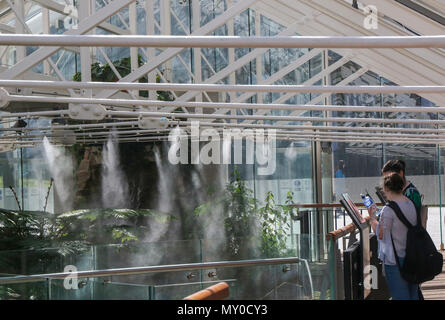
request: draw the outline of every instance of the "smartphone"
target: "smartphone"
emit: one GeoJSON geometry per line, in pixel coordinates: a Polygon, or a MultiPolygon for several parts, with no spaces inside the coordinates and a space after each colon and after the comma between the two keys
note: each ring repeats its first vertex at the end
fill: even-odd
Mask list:
{"type": "Polygon", "coordinates": [[[376,193],[382,203],[385,204],[388,202],[382,188],[378,186],[376,188],[375,186],[376,193]]]}

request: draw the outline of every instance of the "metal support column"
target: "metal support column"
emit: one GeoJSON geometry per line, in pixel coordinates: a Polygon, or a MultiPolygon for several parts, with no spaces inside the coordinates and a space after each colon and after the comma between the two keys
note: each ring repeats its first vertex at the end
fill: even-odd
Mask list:
{"type": "MultiPolygon", "coordinates": [[[[25,16],[24,1],[15,1],[13,4],[15,7],[16,20],[15,25],[16,33],[19,34],[26,34],[27,32],[25,26],[21,23],[25,21],[25,16]]],[[[15,51],[16,49],[16,61],[18,62],[24,59],[26,55],[26,47],[24,46],[16,46],[15,51]]]]}
{"type": "MultiPolygon", "coordinates": [[[[193,48],[193,68],[192,72],[194,73],[195,83],[202,83],[202,77],[201,54],[201,48],[193,48]]],[[[201,19],[201,6],[199,0],[192,0],[192,26],[193,30],[191,32],[197,30],[201,27],[200,23],[201,19]]],[[[202,102],[202,93],[197,93],[199,94],[195,97],[195,101],[202,102]]],[[[202,113],[204,109],[200,108],[195,108],[195,113],[202,113]]]]}
{"type": "MultiPolygon", "coordinates": [[[[81,78],[82,82],[92,82],[91,73],[91,49],[88,47],[80,47],[81,71],[81,78]]],[[[91,0],[86,0],[84,1],[79,1],[79,7],[78,11],[79,15],[79,23],[86,19],[90,16],[91,10],[91,0]]],[[[81,89],[81,95],[85,97],[92,97],[92,89],[81,89]]],[[[90,32],[85,34],[91,34],[90,32]]]]}
{"type": "MultiPolygon", "coordinates": [[[[49,15],[49,11],[48,9],[43,7],[42,10],[42,28],[43,34],[50,34],[50,26],[49,15]]],[[[50,71],[50,67],[49,63],[45,60],[43,63],[43,70],[45,75],[49,75],[50,71]]]]}
{"type": "MultiPolygon", "coordinates": [[[[321,159],[321,141],[315,141],[312,143],[313,167],[313,181],[314,189],[313,187],[314,196],[316,203],[321,204],[323,199],[322,198],[321,159]]],[[[316,213],[312,215],[311,219],[311,223],[313,227],[311,231],[312,242],[312,250],[314,253],[314,259],[318,260],[322,257],[324,253],[322,240],[323,230],[322,223],[323,221],[322,216],[322,212],[316,209],[316,213]]]]}
{"type": "MultiPolygon", "coordinates": [[[[155,22],[154,9],[154,0],[145,0],[146,8],[145,6],[146,14],[146,35],[155,35],[155,22]]],[[[148,62],[154,61],[155,57],[155,48],[151,47],[147,49],[148,62]]],[[[150,71],[147,76],[149,83],[156,83],[156,71],[150,71]]],[[[156,90],[150,90],[148,96],[150,100],[157,100],[157,94],[156,90]]],[[[150,110],[157,110],[157,107],[151,107],[150,110]]]]}
{"type": "Polygon", "coordinates": [[[441,174],[441,164],[440,149],[440,145],[437,145],[438,174],[439,192],[440,218],[440,240],[441,238],[440,250],[444,251],[443,231],[442,226],[443,228],[442,211],[442,193],[441,174]]]}
{"type": "MultiPolygon", "coordinates": [[[[171,14],[170,10],[171,6],[170,0],[162,0],[164,1],[160,1],[160,18],[161,34],[164,35],[168,36],[172,35],[171,32],[171,14]]],[[[163,74],[166,80],[171,82],[172,80],[172,62],[170,58],[169,60],[165,62],[164,67],[163,74]]]]}
{"type": "MultiPolygon", "coordinates": [[[[227,21],[227,24],[228,36],[234,36],[234,22],[233,18],[232,18],[227,21]]],[[[234,65],[235,59],[235,49],[233,48],[229,48],[228,51],[229,66],[234,65]]],[[[236,83],[236,76],[235,69],[229,76],[229,83],[232,85],[236,83]]],[[[236,97],[236,93],[230,92],[232,93],[229,93],[231,102],[235,101],[236,97]]],[[[228,7],[231,7],[233,4],[233,0],[228,0],[227,3],[228,7]]],[[[230,110],[231,114],[234,115],[236,114],[236,110],[230,110]]],[[[231,120],[232,123],[236,123],[236,120],[231,120]]]]}
{"type": "MultiPolygon", "coordinates": [[[[257,56],[255,60],[256,62],[256,83],[259,84],[263,81],[263,54],[257,56]]],[[[261,15],[259,11],[255,9],[255,36],[261,36],[261,15]]],[[[257,103],[263,103],[263,93],[257,93],[257,103]]]]}
{"type": "MultiPolygon", "coordinates": [[[[129,23],[130,31],[132,35],[137,35],[137,10],[136,3],[133,3],[129,5],[129,23]]],[[[135,47],[131,47],[130,50],[130,56],[131,72],[133,72],[138,69],[139,66],[138,61],[138,54],[139,48],[135,47]]],[[[139,91],[135,90],[131,92],[135,96],[139,96],[139,91]]]]}

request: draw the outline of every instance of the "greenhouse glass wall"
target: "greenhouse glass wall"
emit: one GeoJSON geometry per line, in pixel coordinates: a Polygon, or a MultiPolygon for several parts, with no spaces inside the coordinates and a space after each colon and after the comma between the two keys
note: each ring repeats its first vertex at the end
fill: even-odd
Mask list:
{"type": "MultiPolygon", "coordinates": [[[[0,299],[179,299],[223,280],[229,284],[231,299],[334,299],[345,296],[340,285],[333,278],[333,244],[325,235],[353,223],[339,202],[345,192],[358,204],[362,203],[361,193],[375,195],[376,187],[381,186],[382,166],[389,160],[403,160],[406,164],[406,178],[417,186],[424,205],[428,205],[428,231],[437,247],[443,247],[442,216],[443,158],[443,113],[439,111],[444,91],[392,90],[406,86],[440,86],[445,78],[444,51],[436,46],[409,48],[298,46],[283,48],[275,44],[228,46],[223,39],[285,38],[291,41],[301,36],[367,37],[439,35],[445,28],[436,18],[445,13],[445,7],[432,1],[376,1],[378,12],[366,11],[371,1],[333,0],[271,1],[249,0],[112,0],[66,0],[36,1],[21,0],[0,2],[0,40],[7,35],[114,36],[120,44],[59,45],[0,43],[0,120],[0,273],[5,277],[66,272],[66,265],[83,271],[227,261],[256,260],[256,265],[198,268],[194,271],[145,272],[141,275],[122,273],[105,277],[96,274],[84,279],[77,290],[66,290],[60,278],[14,284],[0,283],[0,299]],[[135,36],[221,37],[221,46],[126,45],[135,36]],[[366,27],[369,17],[378,20],[378,28],[366,27]],[[422,3],[423,9],[420,13],[406,2],[422,3]],[[263,265],[264,259],[276,259],[272,265],[263,265]]],[[[348,249],[344,240],[339,251],[348,249]]]]}

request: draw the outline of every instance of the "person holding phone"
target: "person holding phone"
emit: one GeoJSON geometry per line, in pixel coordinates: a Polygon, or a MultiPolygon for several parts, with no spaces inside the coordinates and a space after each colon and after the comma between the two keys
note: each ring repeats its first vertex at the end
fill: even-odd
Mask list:
{"type": "Polygon", "coordinates": [[[365,194],[367,195],[361,194],[362,199],[364,204],[367,209],[370,209],[370,207],[373,207],[374,214],[377,216],[377,220],[379,218],[380,214],[380,210],[377,206],[375,202],[369,194],[370,193],[365,194]]]}
{"type": "Polygon", "coordinates": [[[414,204],[417,210],[420,212],[422,205],[422,201],[420,192],[418,190],[411,181],[408,181],[405,176],[405,168],[406,166],[404,160],[390,160],[385,163],[382,169],[382,173],[384,177],[395,173],[399,174],[402,178],[404,182],[403,191],[403,195],[410,199],[414,204]]]}
{"type": "MultiPolygon", "coordinates": [[[[374,214],[376,210],[374,206],[370,206],[368,210],[372,230],[376,233],[379,243],[379,258],[383,263],[387,283],[393,300],[419,300],[419,288],[417,284],[409,283],[403,279],[396,261],[394,250],[396,250],[400,265],[403,266],[406,248],[407,233],[408,229],[397,217],[393,209],[388,206],[382,208],[379,222],[374,214]],[[395,243],[393,248],[392,240],[395,243]]],[[[417,212],[414,203],[407,197],[403,194],[405,182],[401,175],[394,172],[383,177],[383,186],[386,197],[390,200],[395,201],[403,213],[410,223],[415,224],[417,220],[417,212]]]]}

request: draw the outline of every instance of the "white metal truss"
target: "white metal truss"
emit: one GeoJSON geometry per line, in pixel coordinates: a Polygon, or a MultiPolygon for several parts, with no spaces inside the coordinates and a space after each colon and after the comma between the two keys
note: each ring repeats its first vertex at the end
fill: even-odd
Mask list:
{"type": "Polygon", "coordinates": [[[39,143],[44,136],[56,138],[58,129],[82,143],[99,143],[106,138],[111,127],[117,127],[119,142],[165,140],[169,130],[177,125],[187,128],[192,120],[209,127],[276,128],[278,138],[302,141],[339,141],[363,143],[397,143],[445,144],[445,122],[441,104],[445,96],[445,53],[438,48],[445,48],[445,27],[399,4],[381,0],[359,2],[364,5],[373,4],[378,6],[381,19],[378,30],[366,30],[361,25],[364,14],[344,0],[283,0],[263,1],[259,0],[227,1],[227,10],[204,25],[200,24],[199,1],[192,1],[192,30],[187,29],[165,1],[161,1],[159,12],[160,22],[156,21],[153,0],[145,0],[147,35],[137,35],[137,5],[135,0],[103,0],[104,7],[97,10],[90,0],[81,1],[76,11],[67,11],[65,5],[52,0],[33,1],[42,7],[43,34],[32,34],[24,20],[32,1],[7,2],[16,21],[15,26],[0,17],[0,52],[2,59],[8,54],[8,47],[16,47],[17,63],[0,71],[0,98],[4,111],[0,115],[1,120],[48,118],[59,121],[88,119],[77,124],[59,125],[54,121],[52,125],[40,128],[1,128],[0,132],[9,133],[0,137],[0,144],[15,144],[22,147],[39,143]],[[437,107],[330,105],[327,99],[331,93],[376,94],[399,93],[416,93],[435,103],[437,107]],[[321,54],[324,48],[332,49],[343,57],[298,85],[280,85],[275,83],[321,54]],[[270,48],[312,48],[265,79],[260,60],[270,48]],[[58,63],[50,57],[63,49],[80,53],[82,82],[65,81],[58,63]],[[104,49],[105,45],[130,47],[131,73],[121,76],[104,49]],[[233,19],[249,8],[256,16],[255,37],[234,37],[233,19]],[[98,56],[103,56],[119,80],[114,83],[91,82],[91,65],[98,56]],[[49,11],[78,19],[77,26],[61,35],[49,35],[49,11]],[[201,48],[229,48],[226,67],[216,72],[203,54],[201,48]],[[370,70],[401,86],[355,86],[349,84],[370,70]],[[326,85],[326,80],[333,71],[351,61],[362,67],[334,86],[326,85]],[[274,37],[261,36],[259,22],[262,15],[280,23],[285,28],[274,37]],[[185,68],[193,83],[172,83],[172,61],[176,58],[185,68]],[[246,72],[246,65],[253,62],[256,66],[256,84],[236,84],[235,72],[246,72]],[[389,113],[391,118],[331,116],[333,111],[365,113],[389,113]],[[44,75],[54,71],[58,78],[51,81],[44,77],[27,78],[33,67],[43,62],[44,75]],[[169,128],[141,128],[141,119],[166,119],[169,128]],[[321,94],[304,104],[285,103],[300,93],[321,94]],[[193,67],[188,66],[180,55],[187,48],[193,48],[193,67]],[[175,19],[186,36],[171,36],[171,19],[175,19]],[[156,91],[169,91],[175,101],[156,101],[156,91]],[[283,94],[270,103],[263,103],[263,92],[278,92],[283,94]],[[16,106],[25,103],[34,106],[48,104],[47,108],[16,110],[16,106]],[[233,48],[251,48],[250,52],[236,59],[233,48]],[[210,36],[224,24],[227,28],[227,36],[210,36]],[[203,63],[213,74],[203,81],[201,72],[203,63]],[[115,15],[124,27],[114,26],[108,19],[115,15]],[[309,111],[324,112],[324,117],[304,116],[309,111]],[[143,66],[138,65],[138,52],[147,60],[143,66]],[[41,47],[26,56],[26,46],[41,47]],[[115,36],[95,34],[98,27],[115,36]],[[148,98],[139,97],[139,90],[149,91],[148,98]],[[437,118],[422,118],[414,115],[434,114],[437,118]],[[128,7],[128,22],[120,11],[128,7]],[[406,30],[392,23],[391,18],[402,23],[406,30]],[[245,103],[256,94],[257,103],[245,103]],[[74,116],[73,110],[84,114],[84,118],[74,116]],[[148,83],[137,82],[148,74],[148,83]],[[162,83],[156,83],[156,74],[161,78],[162,83]],[[230,102],[225,101],[224,92],[230,97],[230,102]],[[276,111],[287,111],[277,116],[276,111]],[[409,29],[421,35],[413,35],[409,29]]]}
{"type": "MultiPolygon", "coordinates": [[[[314,36],[326,34],[342,36],[352,34],[379,36],[398,34],[402,36],[409,35],[404,31],[379,20],[379,29],[368,31],[363,28],[363,22],[364,14],[344,2],[345,1],[301,1],[297,7],[293,1],[279,1],[273,4],[274,10],[267,9],[262,11],[267,15],[273,15],[279,11],[282,23],[286,24],[287,18],[290,23],[296,16],[320,13],[315,21],[309,21],[300,29],[300,33],[314,36]]],[[[352,60],[360,65],[369,67],[369,69],[399,84],[430,83],[442,83],[443,75],[440,73],[444,66],[432,66],[432,64],[443,63],[443,53],[432,50],[424,50],[416,56],[406,50],[395,50],[386,51],[378,50],[358,50],[352,60]]],[[[423,94],[421,95],[440,105],[443,100],[443,95],[423,94]]],[[[391,15],[393,11],[380,11],[381,16],[386,15],[391,15]]],[[[262,1],[261,6],[271,6],[270,2],[262,1]]],[[[336,49],[337,53],[344,54],[343,49],[336,49]]]]}
{"type": "MultiPolygon", "coordinates": [[[[258,0],[243,0],[235,4],[213,20],[196,30],[191,34],[194,36],[208,34],[227,22],[227,20],[231,19],[254,4],[258,0]]],[[[151,61],[149,61],[144,65],[135,70],[127,76],[121,79],[122,82],[128,81],[131,82],[139,79],[156,68],[181,52],[183,48],[168,48],[157,56],[151,61]]],[[[97,97],[111,97],[117,90],[105,90],[96,94],[97,97]]]]}
{"type": "MultiPolygon", "coordinates": [[[[280,13],[281,23],[291,23],[297,16],[319,13],[316,19],[310,20],[299,30],[300,34],[308,36],[319,36],[328,34],[334,36],[360,35],[365,36],[413,36],[404,30],[380,20],[377,30],[368,30],[363,27],[364,14],[341,0],[332,0],[328,1],[318,0],[310,1],[304,0],[297,3],[293,1],[281,0],[271,2],[262,1],[260,5],[265,6],[273,5],[274,10],[263,10],[264,14],[280,13]]],[[[400,85],[427,84],[440,84],[445,81],[444,72],[444,53],[435,49],[396,49],[392,50],[380,49],[372,49],[368,50],[356,50],[353,61],[362,66],[368,66],[370,70],[400,85]]],[[[424,95],[427,99],[440,105],[444,95],[424,95]]],[[[336,49],[335,51],[343,55],[344,49],[336,49]]],[[[390,16],[392,12],[380,12],[384,14],[390,16]]]]}
{"type": "MultiPolygon", "coordinates": [[[[114,0],[104,7],[88,17],[79,22],[76,29],[71,29],[66,32],[65,35],[80,35],[86,33],[123,8],[135,1],[136,0],[114,0]]],[[[5,79],[13,79],[20,75],[56,52],[62,47],[60,46],[53,47],[44,47],[37,50],[30,55],[20,61],[12,67],[0,74],[0,78],[5,79]]]]}

